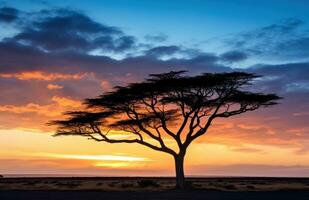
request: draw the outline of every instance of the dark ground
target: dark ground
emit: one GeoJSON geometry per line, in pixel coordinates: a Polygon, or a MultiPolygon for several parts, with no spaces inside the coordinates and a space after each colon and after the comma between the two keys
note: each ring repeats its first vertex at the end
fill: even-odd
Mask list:
{"type": "Polygon", "coordinates": [[[29,190],[17,191],[12,190],[8,191],[0,191],[0,199],[3,200],[100,200],[107,199],[118,200],[122,199],[129,200],[171,200],[175,199],[180,200],[187,200],[191,199],[198,200],[259,200],[305,200],[309,200],[309,191],[278,191],[240,192],[217,191],[207,190],[176,191],[142,191],[138,192],[124,191],[55,191],[57,190],[50,191],[46,190],[36,191],[29,190]]]}
{"type": "Polygon", "coordinates": [[[199,200],[203,199],[208,200],[302,200],[309,200],[309,178],[188,178],[191,188],[182,191],[173,189],[175,183],[173,178],[154,178],[132,177],[131,178],[111,177],[107,178],[99,177],[93,178],[0,178],[0,200],[100,200],[108,199],[117,200],[123,199],[128,200],[171,200],[175,199],[180,200],[186,200],[190,199],[199,200]]]}

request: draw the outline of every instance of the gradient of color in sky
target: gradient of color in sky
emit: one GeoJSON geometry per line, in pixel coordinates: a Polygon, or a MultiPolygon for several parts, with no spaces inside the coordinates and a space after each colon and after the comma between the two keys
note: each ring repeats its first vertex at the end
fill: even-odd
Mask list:
{"type": "Polygon", "coordinates": [[[185,163],[186,175],[277,176],[309,176],[309,101],[309,26],[308,1],[274,0],[247,1],[243,0],[226,1],[178,0],[156,1],[136,0],[84,1],[70,0],[64,1],[24,0],[16,1],[0,1],[0,140],[0,174],[63,174],[143,176],[173,175],[173,160],[166,155],[137,145],[127,144],[123,145],[99,143],[76,137],[51,137],[54,129],[45,125],[49,120],[61,118],[64,111],[80,109],[82,99],[96,96],[116,85],[124,85],[129,82],[142,80],[149,74],[184,69],[192,74],[238,70],[261,74],[265,77],[255,83],[255,90],[263,92],[274,92],[283,97],[281,105],[225,120],[215,121],[208,134],[197,141],[190,147],[185,163]]]}

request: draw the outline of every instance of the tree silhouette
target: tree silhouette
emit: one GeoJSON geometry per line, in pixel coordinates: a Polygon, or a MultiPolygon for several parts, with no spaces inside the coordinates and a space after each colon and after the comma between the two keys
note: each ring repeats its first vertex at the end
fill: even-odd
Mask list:
{"type": "Polygon", "coordinates": [[[86,106],[85,110],[76,112],[69,112],[65,114],[69,117],[65,120],[57,120],[50,123],[57,126],[57,131],[55,136],[70,135],[74,135],[83,136],[99,142],[118,143],[137,143],[158,151],[164,152],[173,156],[175,161],[176,181],[176,187],[181,188],[185,188],[184,163],[184,159],[188,146],[197,138],[205,134],[210,126],[213,120],[217,118],[226,118],[237,115],[263,107],[274,105],[280,97],[274,94],[266,94],[244,91],[244,86],[250,85],[254,79],[260,77],[254,74],[240,72],[224,73],[206,73],[196,76],[184,76],[185,71],[172,71],[168,73],[156,74],[151,74],[149,79],[139,83],[132,83],[125,87],[115,87],[113,91],[102,95],[93,99],[86,99],[84,103],[86,106]],[[109,130],[120,130],[122,133],[131,136],[122,139],[116,138],[109,134],[109,130]],[[167,139],[174,141],[174,145],[168,144],[167,139]]]}

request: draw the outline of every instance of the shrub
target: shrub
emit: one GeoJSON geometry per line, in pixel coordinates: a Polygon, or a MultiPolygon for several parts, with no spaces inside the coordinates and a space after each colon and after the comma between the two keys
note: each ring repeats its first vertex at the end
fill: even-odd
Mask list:
{"type": "Polygon", "coordinates": [[[192,182],[194,181],[186,181],[185,184],[185,188],[188,189],[192,189],[195,187],[193,186],[197,186],[192,182]]]}
{"type": "Polygon", "coordinates": [[[104,184],[102,182],[98,182],[97,184],[96,182],[96,186],[102,186],[104,184]]]}
{"type": "Polygon", "coordinates": [[[256,188],[252,185],[248,185],[247,188],[248,189],[252,190],[256,188]]]}
{"type": "Polygon", "coordinates": [[[157,187],[160,185],[158,183],[152,180],[141,180],[139,181],[138,182],[138,186],[143,188],[148,187],[157,187]]]}
{"type": "Polygon", "coordinates": [[[224,189],[231,190],[236,190],[237,189],[235,185],[230,184],[228,185],[223,186],[224,189]]]}
{"type": "Polygon", "coordinates": [[[129,183],[128,183],[125,183],[121,184],[121,187],[124,188],[132,187],[134,185],[129,183]]]}
{"type": "Polygon", "coordinates": [[[76,182],[61,182],[63,183],[59,182],[55,184],[58,186],[68,187],[72,188],[77,187],[81,184],[80,183],[76,182]]]}

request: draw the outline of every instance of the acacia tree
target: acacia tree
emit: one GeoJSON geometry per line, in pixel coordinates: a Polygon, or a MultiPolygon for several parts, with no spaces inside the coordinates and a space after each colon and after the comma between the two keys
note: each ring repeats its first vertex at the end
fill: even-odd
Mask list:
{"type": "Polygon", "coordinates": [[[52,124],[57,125],[57,131],[55,136],[70,135],[83,136],[99,142],[116,143],[135,143],[172,155],[175,161],[176,183],[176,187],[181,188],[185,188],[184,163],[184,159],[188,147],[193,141],[206,133],[213,120],[217,118],[226,118],[244,113],[248,111],[253,111],[261,107],[266,107],[276,104],[279,97],[274,94],[266,94],[244,91],[244,87],[250,85],[255,78],[260,77],[254,74],[240,72],[224,73],[206,73],[196,76],[184,76],[185,71],[170,71],[172,72],[160,74],[152,74],[149,78],[142,82],[129,84],[127,87],[115,87],[113,91],[104,94],[94,99],[87,99],[83,102],[86,106],[85,110],[66,113],[68,119],[52,121],[52,124]],[[129,137],[120,139],[113,137],[109,134],[109,130],[119,130],[124,134],[129,137]],[[167,142],[167,139],[174,141],[174,146],[167,142]]]}

